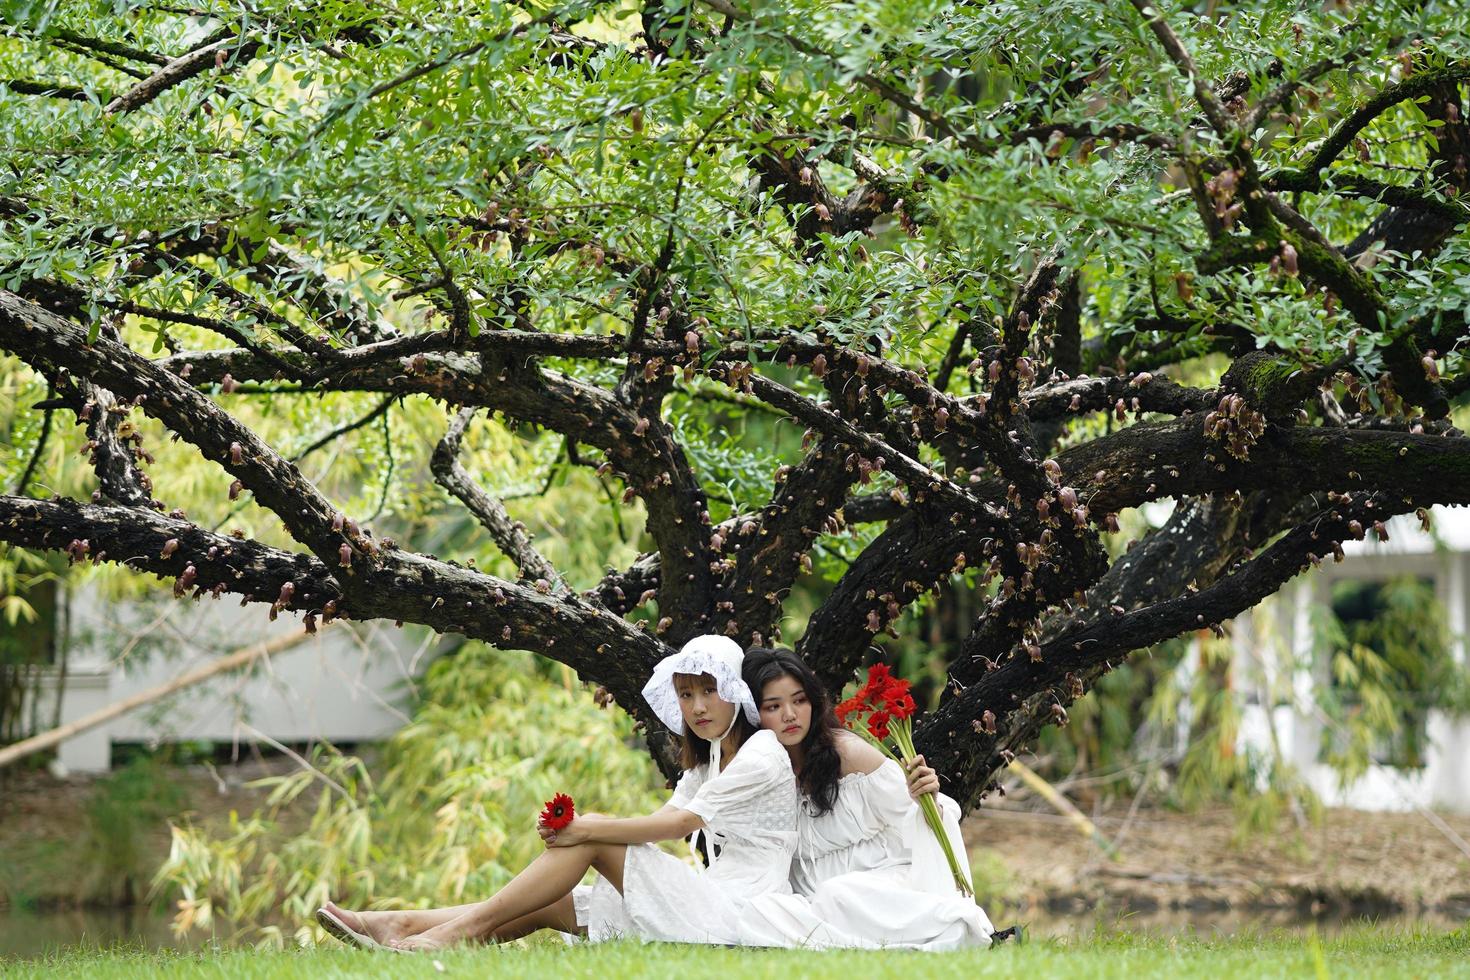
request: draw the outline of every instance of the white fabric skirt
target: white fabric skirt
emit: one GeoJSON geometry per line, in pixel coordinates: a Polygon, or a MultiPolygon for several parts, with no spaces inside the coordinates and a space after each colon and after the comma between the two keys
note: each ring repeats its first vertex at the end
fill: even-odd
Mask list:
{"type": "Polygon", "coordinates": [[[572,892],[578,926],[586,929],[589,942],[621,938],[692,943],[799,948],[874,947],[885,944],[867,941],[837,928],[818,916],[805,898],[789,893],[749,894],[749,889],[700,871],[650,844],[627,847],[621,895],[606,879],[599,878],[595,884],[579,886],[572,892]]]}
{"type": "Polygon", "coordinates": [[[608,880],[599,878],[595,884],[580,886],[572,891],[578,926],[586,928],[588,940],[595,942],[619,938],[713,944],[740,944],[741,904],[729,897],[717,881],[651,844],[628,845],[624,862],[622,894],[608,880]]]}

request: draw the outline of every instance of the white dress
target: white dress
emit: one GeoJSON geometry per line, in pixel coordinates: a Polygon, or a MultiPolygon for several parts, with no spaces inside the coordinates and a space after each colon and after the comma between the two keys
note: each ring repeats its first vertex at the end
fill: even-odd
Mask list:
{"type": "MultiPolygon", "coordinates": [[[[791,874],[794,892],[809,899],[813,914],[835,931],[862,938],[863,944],[936,950],[989,945],[993,926],[975,901],[958,893],[942,848],[917,805],[909,797],[904,773],[897,763],[887,759],[871,773],[842,776],[834,809],[820,816],[810,816],[810,803],[805,801],[798,822],[798,843],[791,874]]],[[[963,867],[968,865],[959,829],[959,806],[949,797],[938,795],[947,835],[963,867]]]]}
{"type": "Polygon", "coordinates": [[[751,945],[794,945],[800,939],[789,931],[780,905],[764,910],[756,908],[765,895],[791,897],[790,869],[795,843],[799,799],[788,755],[773,733],[763,730],[749,737],[722,772],[711,777],[708,764],[684,772],[669,804],[700,816],[719,853],[708,870],[700,870],[648,843],[627,846],[621,895],[605,878],[572,891],[578,926],[585,927],[591,942],[620,937],[699,943],[751,945]]]}

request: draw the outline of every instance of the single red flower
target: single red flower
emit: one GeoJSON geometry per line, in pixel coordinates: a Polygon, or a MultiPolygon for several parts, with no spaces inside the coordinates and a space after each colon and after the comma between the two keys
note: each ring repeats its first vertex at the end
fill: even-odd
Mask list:
{"type": "Polygon", "coordinates": [[[848,717],[854,714],[860,714],[864,708],[862,700],[855,696],[842,702],[835,708],[835,713],[840,723],[846,724],[848,717]]]}
{"type": "Polygon", "coordinates": [[[880,662],[873,665],[869,669],[868,679],[858,695],[866,701],[875,701],[881,698],[883,690],[895,679],[891,674],[887,665],[880,662]]]}
{"type": "Polygon", "coordinates": [[[916,709],[916,704],[913,698],[907,691],[907,683],[901,691],[890,691],[884,706],[885,710],[895,719],[904,719],[912,716],[916,709]]]}
{"type": "Polygon", "coordinates": [[[563,793],[557,793],[551,800],[545,803],[545,807],[540,815],[540,824],[554,831],[563,829],[571,823],[575,816],[574,802],[571,797],[563,793]]]}
{"type": "Polygon", "coordinates": [[[868,732],[881,741],[886,740],[890,734],[888,725],[890,718],[889,712],[882,710],[873,712],[868,721],[868,732]]]}

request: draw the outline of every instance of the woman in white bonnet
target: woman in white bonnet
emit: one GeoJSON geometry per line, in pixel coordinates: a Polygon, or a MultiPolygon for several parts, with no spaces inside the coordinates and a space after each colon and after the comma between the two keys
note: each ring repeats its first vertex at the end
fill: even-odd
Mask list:
{"type": "Polygon", "coordinates": [[[548,849],[489,900],[454,907],[419,911],[351,912],[329,902],[317,914],[322,925],[341,940],[359,945],[422,951],[466,941],[501,942],[548,928],[597,940],[621,936],[655,940],[729,944],[774,943],[769,922],[748,907],[766,893],[790,894],[788,875],[794,845],[798,800],[789,757],[772,732],[759,729],[759,716],[749,688],[741,678],[742,650],[726,636],[698,636],[658,664],[642,694],[661,721],[683,739],[683,774],[669,803],[649,816],[621,819],[592,814],[579,816],[558,832],[540,828],[548,849]],[[703,834],[710,867],[699,869],[653,846],[653,842],[683,838],[693,833],[703,834]],[[589,867],[601,875],[595,886],[577,886],[589,867]]]}

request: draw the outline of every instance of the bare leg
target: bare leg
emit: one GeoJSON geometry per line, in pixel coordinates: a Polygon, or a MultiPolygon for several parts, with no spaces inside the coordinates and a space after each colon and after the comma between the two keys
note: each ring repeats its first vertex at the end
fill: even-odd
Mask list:
{"type": "Polygon", "coordinates": [[[561,917],[558,921],[565,923],[566,910],[570,908],[570,893],[589,868],[594,868],[621,892],[626,845],[581,844],[576,846],[548,849],[495,895],[448,922],[437,925],[420,934],[392,943],[399,948],[428,950],[474,939],[499,940],[504,929],[507,933],[521,920],[542,912],[550,906],[563,911],[550,913],[561,917]]]}
{"type": "Polygon", "coordinates": [[[422,932],[449,921],[474,908],[476,903],[468,903],[456,906],[422,910],[357,911],[345,909],[328,900],[324,906],[349,925],[380,943],[386,943],[422,932]]]}
{"type": "Polygon", "coordinates": [[[585,934],[585,929],[578,927],[572,896],[568,894],[555,902],[534,912],[516,919],[496,929],[486,941],[498,943],[515,940],[547,928],[566,933],[585,934]]]}
{"type": "MultiPolygon", "coordinates": [[[[385,944],[423,932],[452,920],[477,907],[477,903],[423,910],[356,911],[345,909],[328,901],[325,906],[348,924],[380,943],[385,944]]],[[[503,942],[520,938],[545,928],[571,933],[586,932],[578,927],[572,898],[569,894],[558,901],[509,923],[496,930],[490,941],[503,942]]]]}

